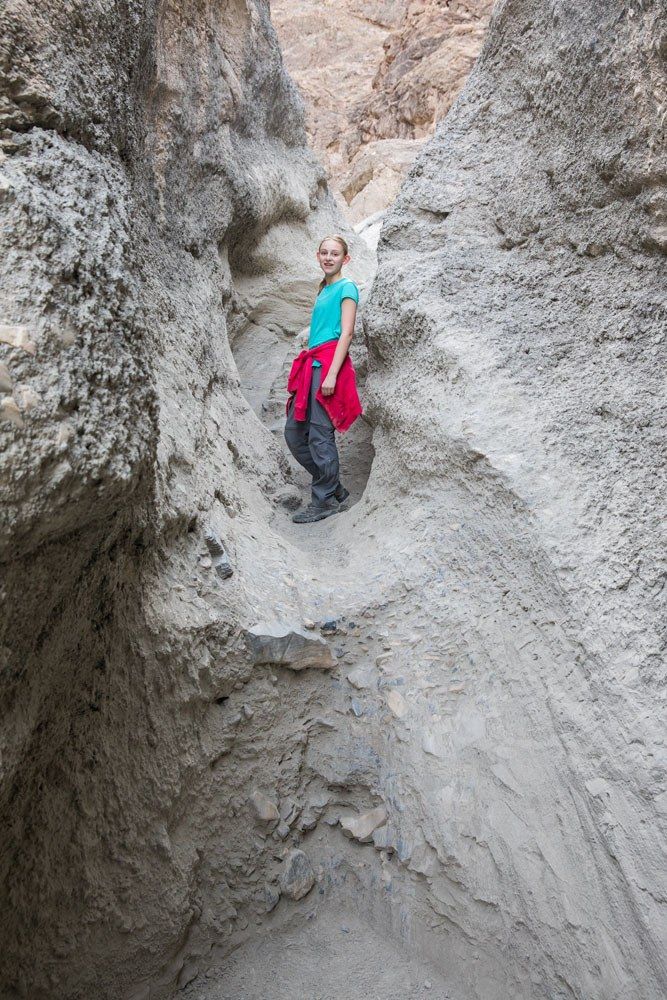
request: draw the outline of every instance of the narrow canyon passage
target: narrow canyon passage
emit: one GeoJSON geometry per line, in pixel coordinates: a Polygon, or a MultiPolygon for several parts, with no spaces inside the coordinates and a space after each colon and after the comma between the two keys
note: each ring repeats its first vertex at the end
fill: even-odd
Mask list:
{"type": "MultiPolygon", "coordinates": [[[[40,11],[19,3],[0,13],[10,52],[2,64],[3,129],[0,135],[0,208],[9,251],[0,258],[0,566],[0,932],[0,996],[9,1000],[343,1000],[433,996],[442,1000],[662,1000],[667,993],[664,563],[664,400],[667,50],[660,0],[516,0],[442,7],[443,20],[477,44],[489,16],[487,40],[461,95],[405,173],[402,159],[389,180],[401,189],[385,217],[350,230],[307,143],[303,104],[287,74],[265,0],[88,4],[47,0],[40,11]],[[282,443],[285,376],[300,344],[319,276],[311,253],[323,234],[342,230],[352,248],[350,274],[363,289],[363,321],[354,350],[367,411],[340,449],[351,507],[322,523],[294,526],[289,515],[308,488],[282,443]]],[[[412,25],[430,26],[425,6],[391,4],[376,14],[398,24],[382,70],[387,86],[414,58],[412,25]]],[[[396,116],[422,78],[408,74],[396,116]]]]}
{"type": "MultiPolygon", "coordinates": [[[[599,865],[609,846],[579,794],[595,779],[601,747],[589,738],[599,727],[598,712],[580,663],[580,647],[567,632],[576,614],[559,587],[531,515],[487,460],[449,435],[448,414],[431,412],[419,429],[419,442],[435,441],[456,472],[424,475],[403,456],[401,430],[378,429],[379,455],[365,493],[349,511],[315,525],[296,527],[280,504],[268,524],[285,541],[286,596],[273,607],[274,625],[316,638],[319,628],[334,652],[334,668],[296,673],[273,664],[270,684],[290,716],[265,722],[276,738],[250,751],[261,755],[262,794],[280,810],[273,821],[255,821],[260,845],[268,835],[273,858],[264,886],[250,873],[268,912],[255,918],[199,976],[196,962],[185,967],[186,996],[201,1000],[300,996],[353,998],[361,990],[374,1000],[427,995],[463,1000],[577,995],[577,987],[565,984],[563,969],[569,960],[558,929],[564,919],[575,921],[587,949],[597,933],[597,909],[608,893],[629,908],[624,919],[629,932],[635,921],[623,877],[615,885],[600,879],[599,865]],[[283,890],[282,874],[293,851],[304,852],[315,883],[298,902],[283,890]],[[534,950],[537,935],[545,952],[534,950]]],[[[281,433],[284,370],[278,379],[255,382],[255,407],[269,429],[281,433]]],[[[233,721],[250,705],[254,725],[265,702],[266,678],[250,682],[225,705],[233,721]]],[[[614,972],[590,969],[588,990],[615,991],[614,972]]],[[[515,405],[513,390],[496,386],[495,406],[515,405]]],[[[624,944],[629,961],[637,942],[624,944]]]]}

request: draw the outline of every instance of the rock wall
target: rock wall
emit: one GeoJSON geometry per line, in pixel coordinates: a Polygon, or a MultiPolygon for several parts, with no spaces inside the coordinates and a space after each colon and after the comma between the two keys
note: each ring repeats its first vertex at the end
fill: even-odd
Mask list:
{"type": "MultiPolygon", "coordinates": [[[[269,298],[273,333],[286,339],[304,326],[318,277],[313,249],[321,236],[341,226],[320,167],[306,149],[300,97],[285,73],[265,2],[139,2],[8,4],[2,12],[1,196],[5,245],[0,268],[0,334],[2,510],[2,726],[0,794],[2,996],[37,997],[136,997],[174,981],[197,938],[224,937],[237,917],[234,892],[258,847],[227,828],[246,803],[249,772],[221,765],[238,721],[224,702],[252,668],[241,631],[284,594],[278,574],[260,578],[252,567],[282,565],[280,549],[260,530],[277,488],[285,486],[286,460],[243,399],[227,333],[260,328],[269,298]],[[204,536],[209,529],[223,539],[236,573],[224,582],[214,571],[204,536]]],[[[266,679],[269,702],[278,698],[266,679]]]]}
{"type": "Polygon", "coordinates": [[[397,770],[441,866],[431,885],[443,929],[442,963],[460,963],[464,997],[658,998],[667,991],[665,893],[664,683],[664,518],[664,398],[667,168],[664,123],[667,99],[664,9],[660,3],[563,3],[558,0],[505,0],[494,12],[485,46],[462,97],[414,165],[384,225],[379,247],[379,272],[366,316],[376,459],[366,500],[373,506],[407,489],[427,534],[434,575],[421,594],[458,678],[433,706],[397,770]]]}
{"type": "Polygon", "coordinates": [[[293,3],[288,0],[272,0],[271,9],[288,68],[306,98],[308,134],[316,153],[326,167],[334,190],[339,193],[351,219],[356,222],[386,208],[394,200],[402,180],[424,140],[446,114],[460,91],[480,50],[494,0],[353,0],[293,3]]]}

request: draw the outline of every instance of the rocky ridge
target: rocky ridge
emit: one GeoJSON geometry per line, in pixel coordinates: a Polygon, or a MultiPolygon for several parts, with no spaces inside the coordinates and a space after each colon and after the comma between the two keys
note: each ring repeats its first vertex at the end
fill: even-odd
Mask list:
{"type": "Polygon", "coordinates": [[[288,0],[272,0],[271,9],[288,69],[306,99],[308,136],[351,220],[357,222],[389,206],[425,138],[431,135],[437,122],[444,117],[461,90],[481,47],[494,0],[353,0],[293,3],[288,0]]]}

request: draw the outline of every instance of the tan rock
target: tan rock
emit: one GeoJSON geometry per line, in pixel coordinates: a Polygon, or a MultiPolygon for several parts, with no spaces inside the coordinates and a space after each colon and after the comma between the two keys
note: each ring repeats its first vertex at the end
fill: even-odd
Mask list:
{"type": "Polygon", "coordinates": [[[349,209],[350,218],[356,222],[390,205],[423,139],[432,133],[435,123],[446,114],[461,89],[480,50],[494,0],[468,0],[445,4],[437,0],[379,0],[373,3],[356,0],[272,0],[271,11],[288,69],[306,99],[308,132],[313,147],[327,169],[333,186],[349,209]],[[368,157],[363,152],[374,147],[376,151],[368,157]]]}
{"type": "Polygon", "coordinates": [[[24,422],[20,410],[14,398],[10,396],[5,396],[0,402],[0,420],[6,420],[18,427],[24,427],[24,422]]]}
{"type": "Polygon", "coordinates": [[[363,814],[341,817],[340,824],[345,836],[355,839],[363,843],[371,842],[375,830],[384,825],[387,819],[387,812],[385,806],[379,806],[374,809],[363,814]]]}
{"type": "Polygon", "coordinates": [[[403,719],[407,713],[409,707],[404,697],[395,689],[390,689],[386,695],[386,701],[389,708],[396,718],[403,719]]]}
{"type": "Polygon", "coordinates": [[[23,412],[28,412],[34,408],[39,401],[39,396],[31,386],[20,386],[15,391],[15,396],[20,407],[23,412]]]}
{"type": "Polygon", "coordinates": [[[30,330],[27,327],[18,325],[0,325],[0,342],[19,348],[34,355],[36,351],[36,346],[30,330]]]}
{"type": "Polygon", "coordinates": [[[255,790],[251,795],[249,800],[253,807],[257,818],[262,822],[269,822],[276,821],[280,819],[279,811],[275,803],[260,791],[255,790]]]}

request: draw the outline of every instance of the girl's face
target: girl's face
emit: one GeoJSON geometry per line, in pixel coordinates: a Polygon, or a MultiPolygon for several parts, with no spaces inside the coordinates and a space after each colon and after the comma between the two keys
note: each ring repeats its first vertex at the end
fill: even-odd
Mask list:
{"type": "Polygon", "coordinates": [[[350,256],[345,254],[343,248],[336,240],[326,239],[320,246],[317,252],[317,260],[322,270],[327,278],[334,277],[340,272],[343,266],[349,262],[350,256]]]}

